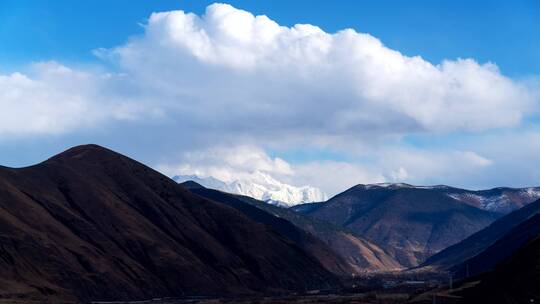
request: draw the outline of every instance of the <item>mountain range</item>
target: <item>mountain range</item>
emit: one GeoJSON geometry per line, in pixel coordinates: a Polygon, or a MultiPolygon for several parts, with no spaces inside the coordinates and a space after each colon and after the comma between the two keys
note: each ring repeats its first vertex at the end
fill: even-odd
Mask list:
{"type": "MultiPolygon", "coordinates": [[[[289,207],[296,215],[284,208],[267,207],[260,201],[254,205],[268,212],[286,219],[300,228],[313,234],[335,250],[357,271],[384,271],[416,267],[435,254],[463,240],[486,227],[500,217],[533,201],[540,195],[539,188],[507,188],[503,187],[486,190],[468,190],[443,185],[431,186],[417,186],[401,183],[360,184],[337,195],[325,202],[299,204],[289,207]]],[[[206,178],[205,183],[225,192],[229,191],[235,193],[215,179],[206,178]]],[[[243,196],[246,201],[249,196],[243,196]]]]}
{"type": "Polygon", "coordinates": [[[538,298],[539,264],[538,237],[540,233],[540,200],[535,200],[538,188],[501,188],[473,191],[444,186],[414,186],[406,184],[383,184],[357,185],[323,202],[301,204],[285,208],[248,196],[208,188],[193,181],[179,183],[130,158],[96,145],[86,145],[72,148],[39,164],[23,168],[0,167],[0,301],[73,302],[140,300],[158,297],[259,295],[301,293],[324,290],[339,292],[351,279],[382,273],[394,274],[412,267],[412,271],[426,270],[442,273],[451,272],[455,278],[464,278],[464,287],[455,292],[468,301],[477,302],[493,289],[498,290],[490,303],[524,301],[538,298]]]}
{"type": "Polygon", "coordinates": [[[404,267],[415,267],[431,256],[446,248],[459,242],[476,232],[481,230],[506,213],[528,204],[538,196],[538,188],[515,189],[509,188],[497,188],[489,190],[473,191],[445,186],[414,186],[407,184],[361,184],[347,190],[322,203],[309,204],[292,207],[296,211],[350,230],[381,247],[404,267]]]}
{"type": "Polygon", "coordinates": [[[335,196],[326,202],[312,207],[308,214],[313,217],[344,227],[366,238],[381,247],[404,267],[414,267],[430,256],[445,248],[458,242],[475,232],[485,227],[499,217],[498,213],[489,212],[456,200],[437,190],[439,189],[396,186],[389,186],[357,185],[335,196]]]}
{"type": "Polygon", "coordinates": [[[229,182],[225,182],[213,177],[199,177],[195,175],[176,175],[172,179],[180,183],[187,181],[193,181],[205,187],[219,190],[231,193],[243,195],[267,202],[271,204],[283,207],[288,207],[300,204],[314,202],[320,202],[327,199],[326,195],[319,189],[309,186],[296,187],[279,181],[267,173],[259,171],[255,171],[246,178],[229,182]]]}

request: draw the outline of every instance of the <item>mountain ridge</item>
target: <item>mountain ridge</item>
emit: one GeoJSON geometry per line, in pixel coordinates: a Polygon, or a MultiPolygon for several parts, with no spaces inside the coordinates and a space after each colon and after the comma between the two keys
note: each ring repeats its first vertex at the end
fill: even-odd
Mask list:
{"type": "Polygon", "coordinates": [[[318,262],[289,240],[268,226],[255,222],[236,210],[196,195],[165,176],[142,164],[110,150],[94,145],[74,147],[39,164],[19,169],[0,167],[0,268],[0,298],[29,298],[50,299],[54,302],[71,301],[130,300],[194,294],[232,294],[307,290],[339,286],[339,280],[318,262]]]}
{"type": "Polygon", "coordinates": [[[422,186],[403,183],[375,183],[373,184],[359,184],[351,188],[365,188],[363,189],[383,188],[396,190],[399,189],[422,189],[439,191],[454,199],[487,211],[497,212],[506,214],[510,212],[518,209],[540,198],[540,187],[525,187],[521,188],[503,187],[496,187],[488,189],[471,190],[445,185],[422,186]]]}

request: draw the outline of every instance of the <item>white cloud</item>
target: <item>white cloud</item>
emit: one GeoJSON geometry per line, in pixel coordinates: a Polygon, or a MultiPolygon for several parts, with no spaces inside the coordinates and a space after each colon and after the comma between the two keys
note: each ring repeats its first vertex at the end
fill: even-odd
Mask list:
{"type": "Polygon", "coordinates": [[[55,62],[42,62],[31,64],[28,73],[17,72],[4,75],[0,74],[0,136],[17,137],[23,135],[68,133],[86,127],[92,127],[101,122],[112,120],[134,120],[143,109],[141,104],[133,102],[126,96],[118,97],[108,87],[107,82],[114,82],[114,75],[75,70],[55,62]]]}
{"type": "Polygon", "coordinates": [[[383,176],[360,166],[345,162],[327,161],[321,162],[317,161],[303,164],[291,164],[278,157],[271,158],[263,149],[252,146],[238,146],[236,147],[216,147],[205,150],[192,151],[183,154],[181,159],[175,164],[165,163],[155,166],[158,170],[170,176],[181,175],[195,175],[201,177],[213,177],[226,182],[230,182],[238,180],[253,180],[259,178],[261,172],[282,182],[296,186],[310,185],[321,189],[325,192],[332,195],[343,190],[347,186],[352,186],[360,183],[381,182],[385,180],[383,176]]]}
{"type": "Polygon", "coordinates": [[[192,151],[183,154],[178,164],[163,164],[156,166],[159,170],[170,176],[179,175],[196,175],[200,177],[207,177],[211,176],[226,182],[231,182],[236,180],[247,179],[257,172],[261,172],[276,176],[283,176],[292,175],[293,171],[289,163],[280,158],[273,158],[267,155],[262,149],[252,146],[238,146],[236,147],[215,147],[204,150],[192,151]]]}
{"type": "Polygon", "coordinates": [[[115,65],[115,73],[68,67],[54,63],[37,64],[30,75],[19,73],[0,76],[2,116],[1,133],[59,133],[96,125],[103,122],[135,118],[144,121],[150,113],[165,115],[183,129],[190,128],[200,130],[201,136],[220,134],[222,138],[241,138],[255,144],[272,141],[279,145],[288,144],[329,146],[385,136],[422,132],[478,131],[515,125],[532,109],[535,96],[529,86],[516,82],[502,75],[493,63],[480,64],[471,59],[448,60],[435,65],[418,57],[409,57],[387,47],[375,37],[349,29],[330,34],[313,25],[299,24],[292,27],[282,26],[265,16],[256,16],[226,4],[212,4],[202,16],[182,11],[155,13],[150,16],[144,33],[113,49],[98,49],[95,54],[115,65]]]}
{"type": "Polygon", "coordinates": [[[404,182],[422,185],[444,184],[457,185],[462,186],[470,183],[482,176],[493,163],[490,159],[471,151],[454,150],[447,148],[443,150],[438,150],[420,149],[400,147],[386,147],[384,151],[376,158],[376,166],[382,170],[387,181],[392,182],[404,182]]]}
{"type": "Polygon", "coordinates": [[[181,160],[174,164],[166,163],[161,164],[155,167],[169,176],[180,175],[196,175],[200,177],[213,177],[226,182],[231,182],[237,180],[252,180],[261,172],[267,174],[280,181],[297,186],[310,185],[321,189],[327,194],[331,196],[357,184],[363,184],[385,182],[405,182],[420,185],[430,185],[444,183],[449,183],[453,185],[463,185],[464,180],[469,183],[479,176],[485,176],[485,170],[492,166],[492,161],[472,151],[434,151],[395,147],[386,147],[382,154],[374,155],[370,153],[365,155],[373,158],[371,162],[315,160],[305,163],[290,163],[278,157],[271,158],[263,149],[252,146],[239,146],[212,148],[184,153],[181,160]]]}
{"type": "Polygon", "coordinates": [[[394,170],[389,173],[390,180],[394,181],[398,181],[398,182],[406,180],[409,175],[407,171],[404,167],[400,166],[398,169],[394,170]]]}
{"type": "Polygon", "coordinates": [[[364,133],[382,134],[407,133],[412,131],[433,132],[462,130],[475,131],[516,125],[532,107],[534,97],[526,87],[502,75],[494,63],[480,64],[472,59],[447,60],[435,66],[419,57],[409,57],[387,47],[375,37],[349,29],[332,34],[312,25],[281,26],[265,16],[257,16],[225,4],[215,4],[208,7],[204,16],[177,11],[152,14],[146,26],[145,34],[120,47],[100,53],[117,63],[141,83],[165,94],[181,113],[190,115],[193,124],[209,121],[232,132],[242,133],[243,128],[253,128],[255,133],[264,130],[274,136],[286,133],[339,138],[364,133]]]}
{"type": "Polygon", "coordinates": [[[321,189],[330,196],[332,196],[358,184],[377,183],[387,181],[380,169],[370,165],[364,165],[352,162],[334,161],[313,161],[308,163],[293,165],[295,175],[290,177],[290,181],[297,181],[298,183],[311,185],[321,189]]]}
{"type": "Polygon", "coordinates": [[[67,75],[68,80],[71,76],[84,78],[84,75],[70,75],[75,73],[64,66],[48,66],[40,65],[38,73],[38,79],[33,79],[21,73],[15,73],[8,75],[0,75],[0,108],[0,134],[15,134],[60,132],[67,128],[85,122],[80,119],[88,108],[87,100],[69,86],[58,88],[55,79],[62,78],[67,75]]]}
{"type": "Polygon", "coordinates": [[[385,182],[403,182],[418,185],[451,184],[450,185],[466,186],[484,179],[487,171],[492,164],[491,160],[471,151],[435,151],[398,147],[386,147],[380,151],[375,153],[371,151],[359,156],[370,157],[369,163],[351,160],[347,162],[337,161],[315,161],[303,164],[291,164],[295,174],[291,176],[289,180],[295,180],[321,188],[329,195],[334,195],[354,185],[385,182]]]}

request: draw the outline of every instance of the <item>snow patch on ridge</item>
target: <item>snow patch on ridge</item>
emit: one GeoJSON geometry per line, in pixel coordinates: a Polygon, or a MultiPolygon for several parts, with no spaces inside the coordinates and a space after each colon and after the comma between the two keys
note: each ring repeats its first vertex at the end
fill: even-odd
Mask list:
{"type": "Polygon", "coordinates": [[[478,207],[485,210],[496,212],[508,213],[536,200],[540,198],[540,188],[536,187],[529,187],[531,188],[515,189],[509,189],[505,190],[500,193],[490,194],[486,194],[485,191],[479,191],[475,193],[468,192],[460,193],[448,193],[447,195],[452,198],[478,207]]]}
{"type": "Polygon", "coordinates": [[[404,183],[376,183],[374,184],[362,184],[355,186],[366,190],[377,189],[387,189],[391,190],[408,189],[423,189],[439,191],[451,198],[466,204],[488,211],[506,214],[522,207],[536,200],[540,199],[540,187],[516,188],[501,187],[485,190],[469,190],[456,188],[444,185],[424,186],[417,186],[404,183]]]}
{"type": "Polygon", "coordinates": [[[425,186],[418,186],[412,185],[405,183],[373,183],[375,184],[372,184],[358,185],[367,189],[380,188],[397,189],[403,188],[422,189],[447,189],[451,187],[443,185],[425,186]]]}

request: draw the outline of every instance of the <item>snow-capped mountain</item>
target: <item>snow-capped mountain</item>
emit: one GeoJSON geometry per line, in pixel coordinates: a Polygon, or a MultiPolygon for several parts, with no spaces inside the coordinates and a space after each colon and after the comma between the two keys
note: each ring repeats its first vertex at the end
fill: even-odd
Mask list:
{"type": "Polygon", "coordinates": [[[276,205],[283,207],[288,207],[305,203],[325,201],[327,197],[320,189],[309,186],[296,187],[279,181],[268,174],[260,171],[256,171],[247,178],[230,182],[225,182],[213,177],[200,177],[193,175],[177,175],[172,178],[179,183],[190,180],[198,183],[206,187],[232,193],[249,196],[276,205]]]}

